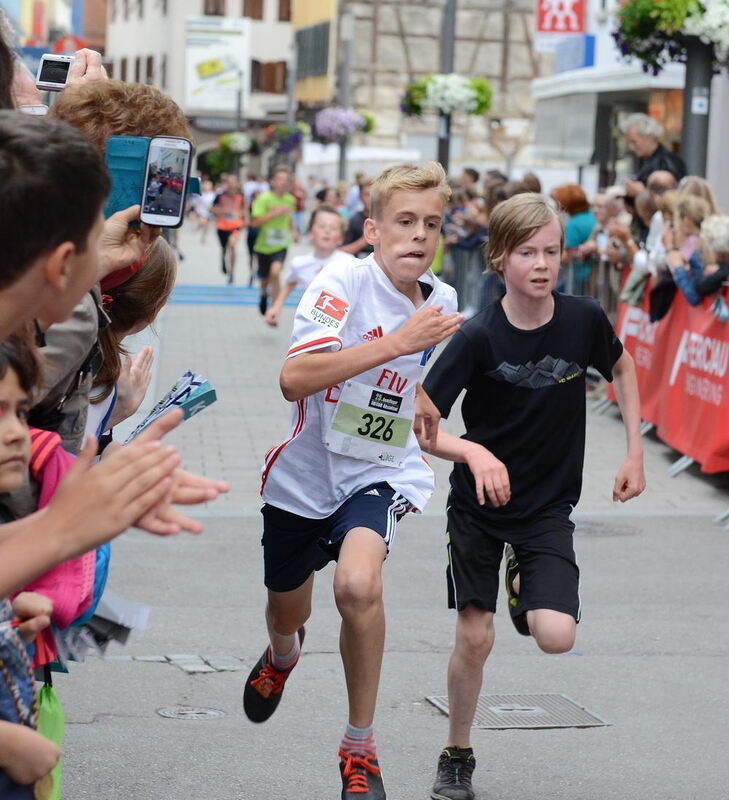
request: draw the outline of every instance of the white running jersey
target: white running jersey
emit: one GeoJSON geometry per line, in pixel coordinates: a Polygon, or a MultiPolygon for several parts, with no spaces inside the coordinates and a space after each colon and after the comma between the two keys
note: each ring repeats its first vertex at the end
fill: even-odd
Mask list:
{"type": "Polygon", "coordinates": [[[328,258],[322,259],[315,258],[314,251],[294,257],[291,261],[288,269],[282,280],[287,283],[295,283],[305,288],[310,284],[316,275],[320,272],[323,267],[332,262],[347,261],[351,260],[353,256],[336,249],[328,258]]]}
{"type": "MultiPolygon", "coordinates": [[[[398,466],[386,466],[363,457],[343,455],[326,447],[343,386],[334,386],[292,404],[291,427],[286,440],[266,453],[262,473],[262,496],[266,503],[301,516],[320,519],[328,516],[356,491],[372,483],[387,482],[418,510],[424,508],[434,488],[433,472],[423,457],[412,428],[402,439],[398,466]]],[[[373,340],[398,330],[416,311],[412,302],[395,288],[372,256],[329,264],[316,276],[302,297],[296,312],[290,348],[287,357],[318,350],[335,351],[373,340]]],[[[357,390],[379,396],[372,415],[376,419],[378,407],[389,411],[410,401],[428,358],[431,350],[401,357],[356,376],[357,390]]],[[[456,290],[440,281],[429,270],[419,280],[433,287],[422,307],[442,305],[444,315],[457,311],[456,290]]],[[[391,445],[398,441],[390,433],[391,445]]],[[[383,419],[391,418],[382,411],[383,419]]]]}

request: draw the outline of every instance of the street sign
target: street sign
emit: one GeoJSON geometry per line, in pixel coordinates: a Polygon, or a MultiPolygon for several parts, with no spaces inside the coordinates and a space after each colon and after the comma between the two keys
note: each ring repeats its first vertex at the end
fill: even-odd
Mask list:
{"type": "Polygon", "coordinates": [[[537,52],[549,52],[554,51],[558,44],[568,37],[586,33],[585,16],[585,0],[536,0],[537,5],[535,38],[534,42],[537,52]]]}

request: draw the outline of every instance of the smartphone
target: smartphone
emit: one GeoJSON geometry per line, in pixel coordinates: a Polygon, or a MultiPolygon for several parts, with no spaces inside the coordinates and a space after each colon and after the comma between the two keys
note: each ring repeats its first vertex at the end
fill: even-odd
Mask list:
{"type": "Polygon", "coordinates": [[[22,105],[17,108],[21,112],[30,115],[46,115],[48,112],[48,106],[44,105],[22,105]]]}
{"type": "Polygon", "coordinates": [[[70,55],[59,55],[47,53],[42,55],[35,81],[36,87],[42,90],[57,91],[61,91],[65,88],[70,68],[74,60],[74,56],[70,55]]]}
{"type": "Polygon", "coordinates": [[[124,210],[135,204],[141,204],[145,178],[145,171],[150,141],[150,137],[112,136],[106,141],[105,162],[111,178],[111,188],[104,209],[104,216],[107,218],[118,211],[124,210]]]}
{"type": "Polygon", "coordinates": [[[186,195],[193,150],[192,143],[187,139],[179,137],[153,137],[149,145],[145,173],[145,182],[143,191],[141,221],[150,225],[162,227],[179,227],[183,220],[185,195],[186,195]]]}

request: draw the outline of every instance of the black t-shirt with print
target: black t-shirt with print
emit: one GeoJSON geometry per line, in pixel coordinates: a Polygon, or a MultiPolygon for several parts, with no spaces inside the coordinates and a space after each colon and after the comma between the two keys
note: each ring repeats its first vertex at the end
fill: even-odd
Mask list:
{"type": "Polygon", "coordinates": [[[462,415],[466,430],[462,438],[482,444],[508,467],[512,497],[504,507],[478,506],[472,474],[467,464],[455,463],[450,483],[457,500],[493,523],[526,519],[551,508],[574,506],[580,497],[585,440],[585,370],[593,365],[607,380],[612,381],[612,369],[623,349],[599,303],[593,299],[554,293],[555,307],[551,321],[534,330],[522,330],[510,324],[499,301],[494,303],[462,325],[426,376],[423,386],[445,419],[463,389],[462,415]]]}

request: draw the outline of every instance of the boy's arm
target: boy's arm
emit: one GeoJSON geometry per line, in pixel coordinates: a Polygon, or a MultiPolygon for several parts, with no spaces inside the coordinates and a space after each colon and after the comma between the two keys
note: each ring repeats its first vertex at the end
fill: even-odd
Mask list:
{"type": "Polygon", "coordinates": [[[287,281],[281,289],[274,304],[269,308],[264,317],[266,323],[270,325],[276,325],[280,316],[281,311],[284,305],[285,301],[298,284],[298,281],[287,281]]]}
{"type": "Polygon", "coordinates": [[[328,388],[401,356],[423,351],[437,344],[453,334],[460,326],[463,317],[458,313],[441,315],[442,306],[431,306],[419,310],[398,330],[381,338],[335,352],[309,352],[287,358],[280,375],[280,386],[286,400],[294,402],[328,388]]]}
{"type": "Polygon", "coordinates": [[[420,440],[421,448],[428,453],[450,461],[467,464],[473,475],[477,497],[480,505],[485,505],[486,497],[495,508],[505,505],[511,497],[510,482],[506,466],[489,451],[481,445],[455,436],[440,430],[435,446],[431,441],[420,440]]]}
{"type": "Polygon", "coordinates": [[[639,495],[645,488],[646,484],[644,472],[642,439],[640,433],[640,401],[635,367],[633,359],[626,349],[622,354],[613,367],[615,391],[626,431],[627,441],[627,457],[618,471],[613,490],[613,500],[624,502],[639,495]]]}

